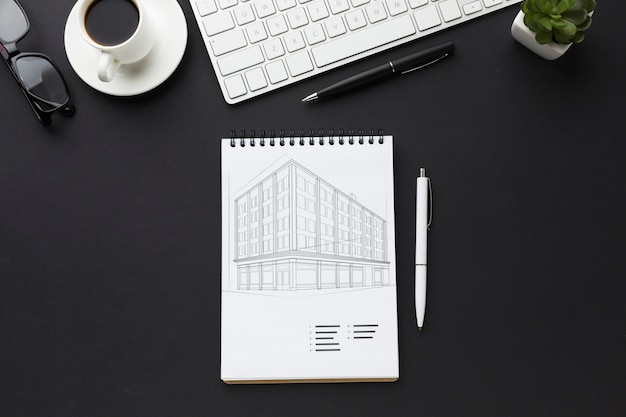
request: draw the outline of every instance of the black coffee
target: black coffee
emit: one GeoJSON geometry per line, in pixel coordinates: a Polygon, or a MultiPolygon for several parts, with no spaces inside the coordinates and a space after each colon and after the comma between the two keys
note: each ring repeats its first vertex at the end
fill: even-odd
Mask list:
{"type": "Polygon", "coordinates": [[[127,0],[98,0],[91,5],[86,13],[85,22],[85,26],[90,37],[99,44],[107,46],[121,44],[132,36],[136,30],[139,20],[139,12],[134,2],[127,0]]]}

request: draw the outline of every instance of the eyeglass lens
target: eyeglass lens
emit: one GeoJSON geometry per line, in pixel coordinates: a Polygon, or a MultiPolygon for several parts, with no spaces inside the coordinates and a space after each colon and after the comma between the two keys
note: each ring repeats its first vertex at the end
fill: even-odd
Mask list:
{"type": "Polygon", "coordinates": [[[0,39],[5,43],[13,43],[18,41],[28,30],[28,21],[21,7],[13,0],[0,0],[0,39]]]}
{"type": "Polygon", "coordinates": [[[15,62],[17,72],[22,82],[23,87],[33,95],[46,103],[38,103],[42,110],[51,110],[67,102],[68,96],[64,82],[59,73],[47,59],[37,56],[26,56],[18,58],[15,62]]]}

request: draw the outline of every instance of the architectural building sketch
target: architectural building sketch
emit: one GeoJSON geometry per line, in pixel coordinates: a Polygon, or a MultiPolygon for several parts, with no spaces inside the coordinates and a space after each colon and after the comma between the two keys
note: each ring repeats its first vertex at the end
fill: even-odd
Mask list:
{"type": "Polygon", "coordinates": [[[285,291],[360,288],[390,285],[387,221],[357,201],[355,196],[338,189],[296,161],[292,159],[268,175],[258,176],[235,198],[232,206],[234,226],[232,239],[234,258],[237,272],[236,291],[264,290],[285,291]]]}

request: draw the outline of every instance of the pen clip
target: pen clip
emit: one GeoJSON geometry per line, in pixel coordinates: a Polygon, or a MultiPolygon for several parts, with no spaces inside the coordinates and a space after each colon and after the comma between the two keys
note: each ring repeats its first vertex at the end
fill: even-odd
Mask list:
{"type": "Polygon", "coordinates": [[[449,56],[450,54],[451,53],[446,53],[442,55],[437,57],[430,61],[424,64],[422,64],[414,68],[403,71],[399,74],[403,75],[420,69],[436,63],[441,60],[449,56]]]}
{"type": "Polygon", "coordinates": [[[432,223],[433,210],[432,203],[433,200],[432,195],[432,189],[430,177],[428,179],[429,200],[429,218],[428,222],[426,226],[428,231],[429,230],[432,223]]]}

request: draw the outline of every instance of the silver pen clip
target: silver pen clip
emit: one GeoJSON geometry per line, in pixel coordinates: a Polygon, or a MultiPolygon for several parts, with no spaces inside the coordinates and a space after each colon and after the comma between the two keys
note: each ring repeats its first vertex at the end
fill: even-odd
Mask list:
{"type": "Polygon", "coordinates": [[[406,70],[400,73],[402,75],[421,69],[430,65],[434,64],[447,57],[451,54],[450,53],[446,53],[442,55],[433,59],[433,60],[414,68],[406,70]]]}

